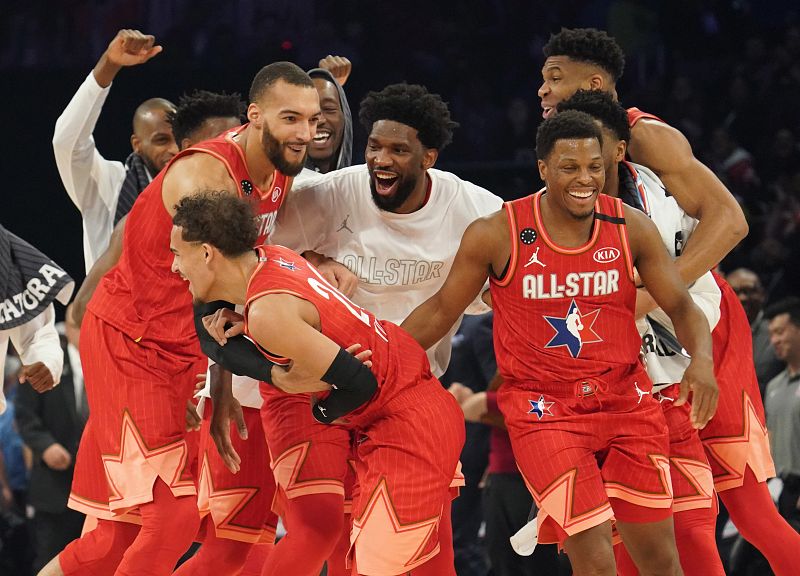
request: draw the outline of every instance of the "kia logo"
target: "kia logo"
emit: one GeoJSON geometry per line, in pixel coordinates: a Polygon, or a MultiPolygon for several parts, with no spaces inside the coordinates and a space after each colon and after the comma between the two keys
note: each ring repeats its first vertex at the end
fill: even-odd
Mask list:
{"type": "Polygon", "coordinates": [[[604,247],[606,248],[601,248],[595,251],[593,258],[596,262],[601,263],[609,263],[614,261],[618,259],[620,255],[620,250],[614,247],[604,247]]]}

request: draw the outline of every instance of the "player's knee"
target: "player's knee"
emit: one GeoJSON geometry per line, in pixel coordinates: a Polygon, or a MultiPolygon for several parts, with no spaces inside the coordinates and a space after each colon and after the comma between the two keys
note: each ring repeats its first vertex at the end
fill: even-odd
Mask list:
{"type": "Polygon", "coordinates": [[[289,522],[287,526],[288,531],[308,542],[308,549],[317,549],[326,559],[337,545],[344,527],[344,512],[343,497],[332,494],[317,494],[299,497],[293,500],[288,510],[289,522]]]}
{"type": "Polygon", "coordinates": [[[677,550],[674,546],[666,545],[662,542],[648,547],[639,554],[640,561],[637,564],[640,576],[677,576],[682,574],[678,557],[677,550]]]}

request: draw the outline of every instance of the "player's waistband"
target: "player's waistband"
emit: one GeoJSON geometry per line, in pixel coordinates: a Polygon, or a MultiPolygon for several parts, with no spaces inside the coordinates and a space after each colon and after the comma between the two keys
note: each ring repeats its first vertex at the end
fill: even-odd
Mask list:
{"type": "Polygon", "coordinates": [[[624,365],[598,375],[566,380],[517,380],[505,377],[504,387],[515,388],[520,390],[533,391],[563,398],[581,398],[597,394],[610,395],[629,395],[631,387],[629,383],[631,379],[641,379],[640,389],[647,392],[652,388],[652,384],[643,367],[639,363],[630,365],[624,365]]]}

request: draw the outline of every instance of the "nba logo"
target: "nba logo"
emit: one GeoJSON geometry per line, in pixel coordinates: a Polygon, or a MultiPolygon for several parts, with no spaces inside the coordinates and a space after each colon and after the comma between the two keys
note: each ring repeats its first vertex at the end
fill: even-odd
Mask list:
{"type": "Polygon", "coordinates": [[[281,187],[275,187],[273,190],[271,198],[272,202],[276,202],[280,196],[282,192],[282,191],[281,187]]]}

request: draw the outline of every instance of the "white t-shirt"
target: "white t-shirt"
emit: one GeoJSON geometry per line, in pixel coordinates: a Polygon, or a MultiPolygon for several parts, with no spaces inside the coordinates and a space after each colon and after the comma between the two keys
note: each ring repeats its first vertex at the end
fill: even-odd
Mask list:
{"type": "MultiPolygon", "coordinates": [[[[699,222],[687,214],[667,191],[657,175],[647,168],[637,164],[631,164],[637,172],[637,182],[639,189],[644,191],[643,202],[645,211],[657,227],[665,246],[672,257],[677,258],[699,222]]],[[[636,323],[643,338],[643,349],[646,368],[656,390],[680,381],[690,361],[688,355],[671,351],[657,336],[647,319],[643,319],[636,323]]],[[[706,316],[712,331],[720,317],[721,292],[710,272],[707,272],[688,288],[690,295],[706,316]]],[[[662,309],[658,308],[648,314],[647,318],[651,318],[666,328],[674,335],[674,327],[670,319],[662,309]]]]}
{"type": "MultiPolygon", "coordinates": [[[[382,318],[399,324],[420,304],[437,292],[447,277],[466,227],[476,219],[502,209],[502,200],[486,190],[447,172],[430,168],[431,191],[429,200],[421,209],[409,214],[399,214],[379,209],[372,200],[369,175],[366,165],[357,165],[317,176],[294,185],[280,214],[270,242],[283,245],[299,252],[312,250],[332,258],[348,267],[361,280],[351,300],[382,318]]],[[[427,352],[435,375],[443,373],[450,359],[451,340],[457,326],[427,352]]],[[[478,297],[467,313],[480,313],[488,310],[478,297]]]]}

